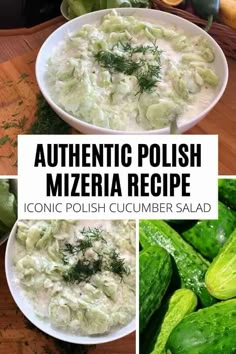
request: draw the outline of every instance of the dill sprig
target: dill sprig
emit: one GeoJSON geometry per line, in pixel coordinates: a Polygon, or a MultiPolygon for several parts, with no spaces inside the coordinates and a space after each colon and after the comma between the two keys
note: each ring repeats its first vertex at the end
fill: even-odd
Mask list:
{"type": "Polygon", "coordinates": [[[144,92],[151,92],[155,88],[157,84],[160,80],[161,75],[161,62],[160,58],[162,51],[158,47],[155,42],[151,45],[145,46],[144,45],[134,46],[129,42],[122,42],[120,41],[114,45],[112,49],[118,47],[122,50],[124,54],[119,54],[114,52],[110,50],[106,51],[102,50],[95,54],[95,58],[99,65],[104,68],[108,70],[111,74],[118,73],[122,73],[128,75],[134,75],[137,79],[139,90],[136,94],[141,94],[144,92]],[[150,52],[153,56],[153,64],[148,63],[144,56],[144,55],[150,52]],[[132,56],[137,53],[143,54],[143,57],[137,61],[132,56]]]}
{"type": "Polygon", "coordinates": [[[85,251],[93,246],[95,241],[100,241],[104,243],[108,243],[104,237],[106,232],[101,228],[84,228],[80,232],[84,237],[83,239],[79,239],[76,244],[73,244],[66,242],[63,249],[62,254],[62,260],[64,264],[68,265],[70,260],[71,256],[78,256],[76,263],[71,266],[67,269],[63,275],[63,281],[70,283],[76,283],[85,282],[89,281],[92,276],[99,272],[103,270],[109,271],[117,275],[122,279],[124,275],[129,275],[130,271],[128,267],[125,264],[125,260],[121,258],[119,253],[114,249],[110,250],[112,251],[108,253],[102,249],[99,254],[95,249],[94,251],[96,254],[96,258],[87,257],[85,251]]]}
{"type": "Polygon", "coordinates": [[[110,51],[108,51],[100,50],[99,52],[95,54],[95,58],[100,65],[102,67],[109,70],[111,74],[112,73],[123,73],[127,75],[133,75],[135,71],[137,71],[139,67],[139,63],[125,57],[125,56],[114,53],[110,51]]]}
{"type": "Polygon", "coordinates": [[[68,282],[69,283],[75,283],[86,282],[94,275],[102,270],[102,259],[103,257],[98,255],[98,259],[95,260],[91,259],[92,260],[86,259],[79,259],[76,264],[69,269],[63,276],[64,281],[68,282]]]}
{"type": "Polygon", "coordinates": [[[102,241],[106,242],[105,238],[103,237],[105,232],[102,228],[89,228],[91,227],[86,228],[84,227],[80,232],[82,235],[89,239],[93,239],[91,240],[96,241],[102,240],[102,241]]]}
{"type": "Polygon", "coordinates": [[[124,42],[120,41],[112,48],[119,47],[125,52],[129,53],[130,56],[133,56],[133,54],[139,53],[144,55],[148,53],[150,53],[156,56],[161,56],[159,55],[163,52],[161,51],[154,41],[152,44],[153,45],[142,45],[132,46],[131,42],[124,42]]]}
{"type": "Polygon", "coordinates": [[[136,93],[138,94],[142,94],[144,92],[151,92],[156,85],[160,80],[160,65],[146,64],[145,69],[138,72],[137,78],[140,90],[136,93]]]}
{"type": "Polygon", "coordinates": [[[30,127],[27,133],[30,134],[37,134],[35,135],[44,134],[69,134],[71,130],[71,127],[60,118],[53,110],[49,105],[40,92],[38,95],[37,93],[37,109],[35,115],[36,119],[32,125],[30,127]]]}
{"type": "Polygon", "coordinates": [[[84,237],[83,239],[78,239],[76,244],[72,244],[67,242],[65,243],[64,248],[62,252],[63,256],[63,262],[64,264],[68,264],[71,255],[75,255],[80,253],[81,251],[84,256],[85,251],[93,246],[93,242],[98,241],[106,242],[105,238],[103,237],[105,232],[102,228],[92,228],[88,227],[88,228],[84,227],[80,232],[84,237]]]}
{"type": "Polygon", "coordinates": [[[107,270],[108,270],[116,274],[117,274],[122,280],[124,275],[128,276],[130,274],[130,270],[125,264],[125,260],[122,258],[121,258],[119,253],[114,249],[113,249],[110,254],[109,257],[110,257],[110,261],[108,265],[107,270]]]}

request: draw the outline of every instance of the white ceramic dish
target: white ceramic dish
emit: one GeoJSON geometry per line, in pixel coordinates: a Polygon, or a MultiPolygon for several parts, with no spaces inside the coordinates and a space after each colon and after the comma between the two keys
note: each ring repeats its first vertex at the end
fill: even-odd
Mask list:
{"type": "Polygon", "coordinates": [[[12,295],[17,305],[23,314],[37,327],[44,332],[58,339],[68,342],[78,344],[97,344],[109,342],[123,337],[135,331],[136,325],[136,320],[134,319],[127,325],[123,327],[104,335],[94,336],[85,336],[73,335],[55,328],[48,322],[42,320],[35,314],[33,309],[23,292],[20,286],[16,284],[15,279],[13,263],[12,259],[13,257],[13,249],[15,241],[15,237],[17,229],[17,222],[16,222],[10,234],[9,239],[7,245],[5,257],[5,268],[6,276],[9,288],[12,295]]]}
{"type": "MultiPolygon", "coordinates": [[[[169,127],[157,130],[134,132],[121,131],[98,127],[87,123],[77,118],[66,112],[53,101],[50,95],[45,79],[46,66],[48,59],[52,54],[52,49],[57,46],[59,42],[63,40],[68,32],[73,32],[81,28],[84,24],[99,23],[102,17],[112,10],[108,9],[90,13],[72,20],[63,25],[50,35],[39,51],[36,63],[36,76],[39,87],[43,95],[49,104],[60,117],[70,125],[80,132],[90,134],[168,134],[170,131],[169,127]]],[[[219,83],[215,91],[215,96],[209,104],[207,108],[189,120],[179,125],[179,132],[181,133],[186,131],[195,125],[208,114],[217,103],[223,94],[227,84],[228,78],[228,67],[227,62],[222,50],[212,37],[203,30],[190,22],[179,17],[165,12],[155,10],[147,9],[122,8],[116,10],[123,15],[136,15],[147,20],[158,22],[159,21],[166,23],[170,25],[175,25],[191,35],[195,36],[200,35],[208,39],[214,49],[215,55],[215,71],[219,78],[219,83]]]]}
{"type": "MultiPolygon", "coordinates": [[[[11,178],[9,179],[10,183],[10,192],[14,193],[14,194],[16,197],[17,199],[17,180],[15,179],[11,179],[11,178]]],[[[8,233],[1,237],[0,238],[0,246],[7,240],[9,236],[9,231],[8,233]]]]}

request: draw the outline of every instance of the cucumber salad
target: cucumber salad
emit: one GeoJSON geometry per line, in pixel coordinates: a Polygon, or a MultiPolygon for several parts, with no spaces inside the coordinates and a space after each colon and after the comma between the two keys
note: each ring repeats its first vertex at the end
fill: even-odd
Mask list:
{"type": "Polygon", "coordinates": [[[14,251],[14,266],[15,282],[19,285],[19,289],[28,300],[34,311],[42,320],[49,321],[53,327],[77,335],[96,335],[110,332],[126,325],[135,317],[135,221],[82,221],[62,220],[34,221],[18,221],[14,251]]]}
{"type": "Polygon", "coordinates": [[[100,127],[126,131],[141,131],[165,128],[175,121],[179,123],[185,122],[198,114],[209,105],[215,94],[215,90],[219,80],[214,70],[215,55],[213,49],[206,39],[199,36],[190,36],[180,28],[162,23],[151,23],[134,16],[123,16],[112,10],[108,15],[104,16],[100,24],[85,24],[77,33],[68,33],[67,37],[54,50],[48,61],[46,73],[47,83],[53,98],[58,105],[67,112],[86,122],[100,127]]]}

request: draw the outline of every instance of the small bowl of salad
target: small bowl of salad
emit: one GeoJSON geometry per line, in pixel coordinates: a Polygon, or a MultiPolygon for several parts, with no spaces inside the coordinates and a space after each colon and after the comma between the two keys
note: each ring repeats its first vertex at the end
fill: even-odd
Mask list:
{"type": "Polygon", "coordinates": [[[10,232],[17,218],[17,183],[16,179],[9,179],[1,178],[0,181],[0,245],[4,243],[8,238],[10,232]]]}
{"type": "Polygon", "coordinates": [[[5,267],[7,280],[10,291],[17,305],[24,315],[36,326],[47,334],[64,341],[77,344],[96,344],[108,342],[121,338],[135,331],[136,325],[136,223],[132,220],[18,220],[12,230],[7,245],[5,257],[5,267]]]}
{"type": "Polygon", "coordinates": [[[36,76],[40,90],[50,105],[59,116],[73,127],[82,133],[95,134],[166,134],[186,131],[203,119],[217,103],[223,94],[228,80],[228,68],[226,59],[219,45],[203,30],[190,22],[171,14],[155,10],[138,8],[120,8],[96,11],[76,18],[66,23],[51,34],[39,51],[36,63],[36,76]]]}

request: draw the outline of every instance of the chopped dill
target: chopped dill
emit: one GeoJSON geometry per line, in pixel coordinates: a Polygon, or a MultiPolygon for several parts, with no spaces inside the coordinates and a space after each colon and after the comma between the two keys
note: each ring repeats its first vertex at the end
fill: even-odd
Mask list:
{"type": "Polygon", "coordinates": [[[125,56],[114,53],[110,51],[108,51],[100,50],[99,52],[95,54],[95,58],[101,66],[102,67],[109,70],[112,73],[123,73],[127,75],[132,75],[136,71],[137,71],[139,67],[139,63],[136,62],[130,59],[127,59],[125,56]]]}
{"type": "Polygon", "coordinates": [[[8,155],[0,155],[0,161],[2,158],[11,159],[14,155],[14,153],[12,152],[8,155]]]}
{"type": "Polygon", "coordinates": [[[99,253],[95,250],[94,251],[96,254],[96,258],[87,256],[85,252],[88,249],[93,247],[95,241],[100,241],[106,243],[104,236],[104,230],[100,228],[83,228],[80,232],[84,237],[83,239],[79,239],[76,244],[65,243],[62,253],[62,260],[64,264],[69,266],[63,274],[62,276],[64,281],[70,283],[76,283],[85,282],[89,281],[91,277],[102,270],[109,271],[117,275],[122,279],[124,275],[129,275],[131,270],[125,265],[125,261],[115,249],[113,249],[108,253],[102,249],[99,253]],[[69,265],[69,261],[71,258],[71,256],[77,256],[76,263],[70,266],[69,265]]]}
{"type": "Polygon", "coordinates": [[[137,78],[140,90],[139,91],[137,94],[145,92],[149,92],[152,91],[152,90],[160,80],[160,65],[146,64],[145,68],[144,70],[140,70],[137,75],[137,78]]]}
{"type": "MultiPolygon", "coordinates": [[[[25,116],[24,116],[18,120],[13,120],[10,122],[3,121],[1,127],[2,128],[5,130],[13,128],[21,129],[19,130],[23,131],[25,127],[25,126],[28,121],[28,118],[25,116]]],[[[17,116],[15,115],[17,114],[13,115],[11,116],[17,116]]]]}
{"type": "Polygon", "coordinates": [[[114,45],[112,49],[119,48],[122,50],[123,54],[119,54],[111,50],[101,50],[95,54],[95,58],[99,65],[103,68],[107,69],[111,74],[118,73],[122,73],[128,75],[134,75],[137,79],[139,90],[136,94],[141,94],[145,92],[151,92],[155,88],[157,84],[160,80],[161,74],[161,62],[160,58],[162,52],[155,43],[155,42],[150,45],[146,46],[142,45],[136,46],[132,46],[130,42],[122,42],[120,41],[114,45]],[[145,54],[149,53],[153,54],[152,63],[149,63],[145,58],[145,54]],[[135,60],[132,56],[137,53],[143,54],[141,58],[135,60]]]}
{"type": "Polygon", "coordinates": [[[0,146],[4,145],[6,142],[10,141],[10,137],[7,135],[6,135],[1,138],[0,139],[0,146]]]}
{"type": "Polygon", "coordinates": [[[145,45],[132,46],[131,42],[125,42],[119,41],[115,46],[115,47],[120,46],[123,51],[126,52],[127,52],[132,56],[133,54],[140,53],[144,55],[148,53],[152,53],[153,55],[160,56],[160,55],[162,52],[158,47],[155,42],[151,43],[154,45],[150,46],[152,45],[143,46],[145,45]]]}
{"type": "Polygon", "coordinates": [[[17,84],[21,83],[25,78],[29,77],[29,74],[28,74],[24,72],[22,73],[21,74],[18,81],[17,80],[17,84]]]}
{"type": "Polygon", "coordinates": [[[70,268],[67,272],[63,274],[63,278],[66,282],[71,283],[75,283],[86,282],[90,279],[92,275],[94,275],[102,270],[102,256],[98,256],[98,259],[94,260],[95,259],[88,260],[90,259],[79,259],[75,265],[70,268]]]}
{"type": "Polygon", "coordinates": [[[71,127],[60,118],[53,110],[41,94],[42,93],[38,93],[37,96],[37,109],[35,115],[36,120],[35,121],[30,127],[27,133],[30,134],[69,134],[71,130],[71,127]]]}
{"type": "Polygon", "coordinates": [[[84,227],[80,232],[84,237],[83,239],[79,239],[76,244],[71,244],[67,242],[66,241],[62,254],[63,252],[63,263],[68,265],[70,256],[73,255],[79,254],[81,252],[84,254],[86,250],[92,247],[94,241],[99,241],[99,240],[106,243],[106,241],[103,236],[104,234],[104,230],[100,228],[89,228],[91,227],[86,228],[84,227]]]}
{"type": "Polygon", "coordinates": [[[121,258],[118,252],[114,249],[113,249],[109,256],[110,256],[110,263],[108,266],[108,270],[116,274],[117,274],[122,280],[124,275],[128,276],[130,274],[130,270],[125,264],[125,260],[121,258]]]}
{"type": "Polygon", "coordinates": [[[104,230],[101,228],[89,228],[91,227],[86,228],[84,227],[80,232],[81,234],[87,238],[93,239],[93,241],[103,240],[105,243],[106,241],[103,236],[104,234],[104,230]]]}

